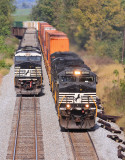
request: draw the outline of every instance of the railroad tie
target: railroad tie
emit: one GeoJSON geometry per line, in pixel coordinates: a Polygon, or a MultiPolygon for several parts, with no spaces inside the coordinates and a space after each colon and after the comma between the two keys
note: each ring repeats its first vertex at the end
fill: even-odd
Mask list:
{"type": "Polygon", "coordinates": [[[121,139],[116,135],[107,135],[107,137],[119,143],[122,143],[123,145],[123,140],[121,139]]]}
{"type": "Polygon", "coordinates": [[[118,155],[117,153],[118,157],[119,158],[123,160],[125,160],[125,156],[121,153],[124,152],[125,152],[125,148],[123,148],[123,147],[119,145],[118,148],[118,155]]]}
{"type": "Polygon", "coordinates": [[[113,133],[121,134],[121,131],[120,130],[116,130],[112,128],[105,125],[101,125],[101,127],[113,133]]]}

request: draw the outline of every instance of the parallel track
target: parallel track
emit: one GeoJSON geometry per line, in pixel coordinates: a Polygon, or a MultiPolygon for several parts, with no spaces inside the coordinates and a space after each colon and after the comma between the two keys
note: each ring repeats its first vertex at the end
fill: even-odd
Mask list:
{"type": "Polygon", "coordinates": [[[74,158],[74,160],[99,160],[94,147],[90,137],[88,133],[86,132],[68,132],[68,134],[69,140],[71,145],[74,158]]]}
{"type": "Polygon", "coordinates": [[[10,141],[8,149],[7,160],[12,160],[30,159],[35,160],[44,159],[44,153],[42,139],[41,121],[40,116],[40,109],[37,104],[38,102],[38,98],[34,97],[22,97],[20,98],[20,102],[16,102],[18,103],[17,106],[15,106],[14,116],[11,134],[10,141]],[[18,110],[17,108],[18,105],[18,110]]]}

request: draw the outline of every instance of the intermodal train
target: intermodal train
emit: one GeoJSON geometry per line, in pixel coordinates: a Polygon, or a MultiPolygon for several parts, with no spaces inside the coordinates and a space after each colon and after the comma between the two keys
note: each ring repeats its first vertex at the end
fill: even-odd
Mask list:
{"type": "Polygon", "coordinates": [[[14,77],[16,93],[18,94],[25,95],[39,95],[37,94],[41,93],[42,85],[42,60],[41,49],[39,41],[37,36],[37,32],[35,28],[27,28],[26,32],[25,33],[15,54],[14,60],[15,68],[15,77],[14,77]]]}
{"type": "MultiPolygon", "coordinates": [[[[96,91],[97,77],[78,55],[74,53],[69,51],[69,40],[66,34],[57,30],[51,25],[46,22],[36,22],[36,24],[35,28],[37,29],[38,33],[38,37],[42,51],[42,53],[48,76],[49,79],[50,89],[52,93],[54,99],[55,105],[57,112],[61,129],[89,129],[94,127],[95,125],[95,121],[97,113],[96,96],[96,91]]],[[[29,23],[31,22],[26,22],[29,23]]],[[[30,80],[29,83],[30,85],[30,80]]]]}

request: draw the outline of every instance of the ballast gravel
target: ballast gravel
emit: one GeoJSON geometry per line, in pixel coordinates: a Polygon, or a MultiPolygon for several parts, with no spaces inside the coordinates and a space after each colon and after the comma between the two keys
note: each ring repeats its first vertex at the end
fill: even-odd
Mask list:
{"type": "Polygon", "coordinates": [[[7,153],[8,145],[11,129],[11,127],[13,115],[15,105],[16,97],[14,86],[14,67],[11,67],[9,74],[4,77],[3,78],[2,83],[0,87],[0,160],[5,160],[6,158],[7,153]]]}
{"type": "MultiPolygon", "coordinates": [[[[90,136],[93,142],[97,153],[99,158],[99,160],[120,160],[117,155],[118,151],[118,146],[120,145],[124,147],[125,147],[125,145],[119,143],[114,141],[106,136],[109,135],[115,135],[120,136],[118,137],[124,141],[125,139],[123,132],[120,134],[114,134],[109,131],[108,131],[103,128],[101,128],[99,123],[97,122],[96,125],[95,130],[90,132],[89,133],[90,136]]],[[[110,123],[112,128],[117,129],[115,130],[119,130],[119,127],[114,123],[110,123]]],[[[98,121],[99,118],[97,118],[96,121],[98,121]]]]}

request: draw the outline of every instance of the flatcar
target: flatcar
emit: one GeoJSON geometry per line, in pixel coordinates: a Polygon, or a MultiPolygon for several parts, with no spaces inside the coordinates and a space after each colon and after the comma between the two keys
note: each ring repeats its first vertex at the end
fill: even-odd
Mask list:
{"type": "Polygon", "coordinates": [[[37,33],[35,28],[30,28],[28,29],[27,29],[21,42],[20,43],[19,47],[15,54],[14,62],[15,66],[15,76],[14,81],[15,79],[15,85],[16,93],[19,94],[23,94],[28,95],[37,94],[37,95],[41,92],[42,84],[42,63],[41,48],[37,37],[37,33]]]}

